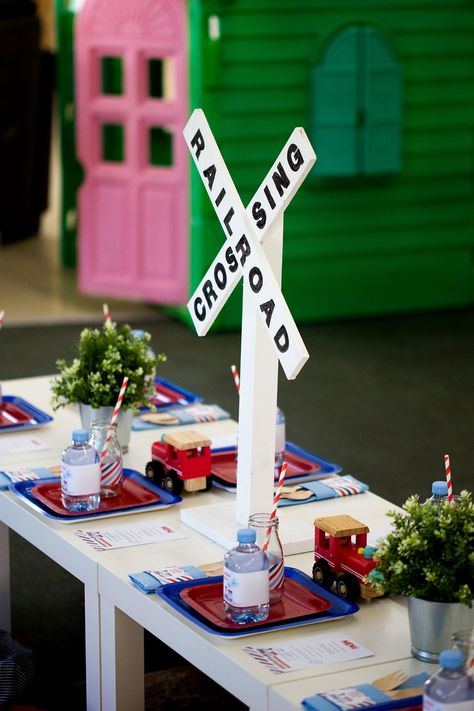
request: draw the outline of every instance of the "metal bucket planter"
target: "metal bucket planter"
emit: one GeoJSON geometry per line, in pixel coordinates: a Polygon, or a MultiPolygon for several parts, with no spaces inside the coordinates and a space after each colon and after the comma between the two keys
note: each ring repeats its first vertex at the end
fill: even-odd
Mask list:
{"type": "Polygon", "coordinates": [[[452,647],[451,635],[460,630],[473,628],[474,622],[474,607],[470,608],[460,603],[447,603],[435,602],[409,597],[408,602],[408,607],[411,641],[411,650],[413,656],[425,662],[438,663],[440,651],[452,647]]]}
{"type": "MultiPolygon", "coordinates": [[[[93,408],[90,405],[79,403],[79,408],[81,420],[81,424],[84,429],[90,430],[91,423],[95,420],[110,421],[113,415],[114,407],[107,407],[93,408]]],[[[127,410],[121,409],[118,416],[117,423],[117,437],[123,452],[127,452],[130,438],[133,418],[133,411],[129,409],[127,410]]]]}

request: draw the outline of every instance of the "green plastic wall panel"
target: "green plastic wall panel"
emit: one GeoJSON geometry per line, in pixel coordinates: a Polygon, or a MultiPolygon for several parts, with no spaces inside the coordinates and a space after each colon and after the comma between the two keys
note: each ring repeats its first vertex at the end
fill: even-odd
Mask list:
{"type": "Polygon", "coordinates": [[[330,257],[319,260],[316,267],[300,262],[288,274],[284,287],[289,305],[296,298],[300,303],[300,322],[346,317],[355,317],[380,315],[383,303],[383,313],[400,313],[432,309],[433,302],[442,300],[443,308],[455,307],[470,300],[470,289],[468,279],[460,281],[455,275],[470,269],[472,254],[465,248],[441,256],[437,252],[396,254],[388,261],[385,255],[352,255],[340,258],[330,257]],[[310,294],[305,290],[306,301],[302,303],[298,293],[301,289],[301,284],[310,282],[311,286],[310,294]],[[340,288],[334,289],[336,283],[340,288]]]}
{"type": "MultiPolygon", "coordinates": [[[[473,301],[474,204],[473,191],[474,136],[474,7],[469,0],[414,0],[408,7],[405,2],[395,0],[387,10],[378,0],[365,0],[357,5],[351,0],[296,0],[290,5],[285,0],[203,0],[199,4],[199,22],[191,26],[191,45],[199,51],[190,66],[206,67],[206,48],[193,37],[193,32],[206,33],[208,15],[217,14],[221,22],[220,60],[209,85],[201,80],[192,97],[192,107],[203,107],[244,204],[251,198],[294,126],[302,125],[309,134],[311,69],[322,55],[331,37],[353,25],[373,29],[387,40],[403,75],[403,93],[393,75],[391,95],[385,95],[385,117],[380,111],[380,123],[401,120],[402,137],[388,146],[379,137],[388,133],[374,129],[365,160],[376,171],[382,150],[388,151],[383,159],[401,167],[399,174],[358,177],[307,179],[290,205],[285,216],[283,292],[297,322],[467,305],[473,301]]],[[[194,183],[192,217],[192,284],[197,285],[223,239],[211,205],[201,186],[194,183]]],[[[232,328],[240,322],[240,303],[224,305],[218,328],[232,328]]],[[[389,66],[375,40],[368,45],[383,66],[379,77],[372,77],[373,91],[379,91],[389,66]]],[[[313,145],[317,154],[325,148],[313,145]]]]}
{"type": "Polygon", "coordinates": [[[61,185],[60,224],[61,259],[64,266],[76,266],[76,227],[77,223],[76,200],[76,195],[83,178],[83,172],[81,166],[76,157],[75,138],[74,93],[73,36],[73,30],[75,13],[73,0],[55,0],[55,9],[57,36],[57,104],[60,144],[61,185]]]}

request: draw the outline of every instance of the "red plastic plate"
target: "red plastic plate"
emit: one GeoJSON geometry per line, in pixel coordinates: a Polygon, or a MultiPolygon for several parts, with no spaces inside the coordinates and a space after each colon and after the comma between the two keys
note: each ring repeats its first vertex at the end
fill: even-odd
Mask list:
{"type": "MultiPolygon", "coordinates": [[[[217,477],[225,483],[232,484],[236,484],[236,472],[237,468],[235,448],[225,450],[211,452],[211,470],[213,475],[217,477]]],[[[290,479],[294,477],[317,472],[321,470],[321,466],[287,450],[285,454],[285,460],[287,464],[286,480],[290,479]]]]}
{"type": "MultiPolygon", "coordinates": [[[[160,495],[143,487],[137,482],[129,478],[124,477],[121,492],[118,496],[111,498],[101,499],[100,506],[94,513],[108,512],[120,509],[131,508],[148,504],[157,503],[160,499],[160,495]]],[[[31,491],[31,495],[38,499],[52,511],[63,516],[78,516],[77,512],[69,511],[63,507],[61,500],[61,488],[59,480],[58,483],[38,484],[31,491]]]]}
{"type": "MultiPolygon", "coordinates": [[[[245,624],[245,628],[249,627],[296,620],[309,616],[314,616],[319,613],[323,613],[331,607],[331,601],[316,594],[295,580],[286,578],[282,600],[278,603],[271,605],[269,616],[265,621],[245,624]]],[[[225,615],[223,600],[223,582],[212,582],[183,589],[180,593],[181,598],[192,608],[217,627],[223,629],[241,629],[242,625],[230,621],[225,615]]]]}
{"type": "Polygon", "coordinates": [[[0,427],[19,425],[28,422],[32,419],[32,415],[24,411],[19,407],[12,403],[4,402],[0,409],[0,427]]]}

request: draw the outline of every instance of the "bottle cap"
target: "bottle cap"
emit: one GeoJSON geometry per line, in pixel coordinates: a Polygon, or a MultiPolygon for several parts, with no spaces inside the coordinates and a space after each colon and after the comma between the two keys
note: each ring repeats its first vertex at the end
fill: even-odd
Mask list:
{"type": "Polygon", "coordinates": [[[244,528],[237,531],[237,539],[239,543],[254,543],[256,540],[256,531],[251,528],[244,528]]]}
{"type": "Polygon", "coordinates": [[[89,435],[88,431],[83,429],[77,429],[72,431],[72,439],[77,442],[84,442],[88,441],[89,435]]]}
{"type": "Polygon", "coordinates": [[[461,650],[455,649],[447,649],[440,652],[439,662],[441,666],[450,669],[454,669],[458,668],[463,667],[464,663],[464,658],[461,650]]]}
{"type": "Polygon", "coordinates": [[[434,481],[432,484],[432,493],[435,495],[442,496],[446,496],[448,495],[448,491],[447,482],[442,480],[438,481],[434,481]]]}

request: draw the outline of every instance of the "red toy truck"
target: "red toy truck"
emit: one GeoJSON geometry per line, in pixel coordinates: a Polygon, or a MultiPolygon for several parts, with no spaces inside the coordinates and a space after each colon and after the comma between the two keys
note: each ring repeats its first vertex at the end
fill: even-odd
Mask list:
{"type": "Polygon", "coordinates": [[[182,430],[169,434],[165,434],[162,441],[152,443],[152,460],[147,463],[145,471],[146,476],[163,488],[172,493],[179,495],[183,489],[190,492],[209,489],[211,485],[211,441],[193,430],[182,430]]]}
{"type": "Polygon", "coordinates": [[[340,515],[315,519],[315,545],[314,550],[315,560],[312,573],[314,581],[330,589],[335,581],[337,593],[342,597],[351,601],[356,601],[359,596],[367,599],[381,595],[365,582],[366,577],[376,566],[373,556],[374,549],[367,545],[367,534],[370,528],[348,515],[340,515]]]}

